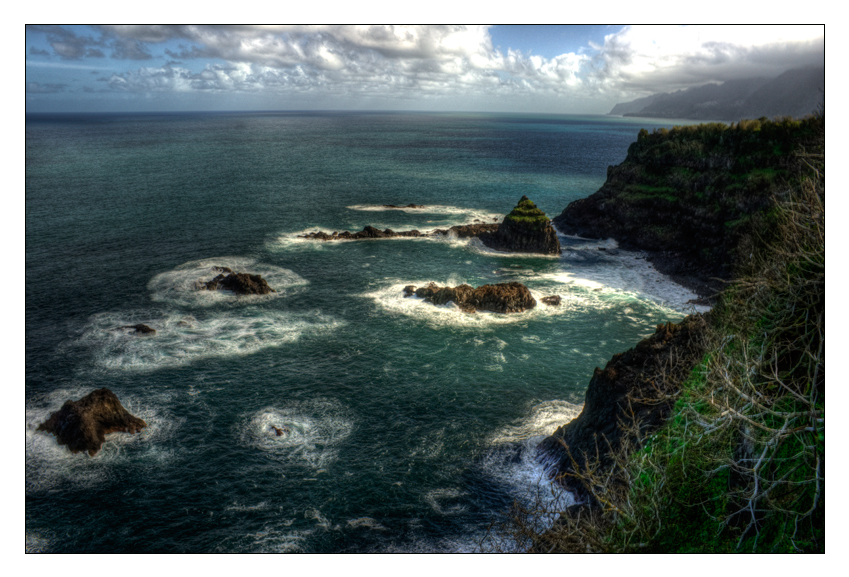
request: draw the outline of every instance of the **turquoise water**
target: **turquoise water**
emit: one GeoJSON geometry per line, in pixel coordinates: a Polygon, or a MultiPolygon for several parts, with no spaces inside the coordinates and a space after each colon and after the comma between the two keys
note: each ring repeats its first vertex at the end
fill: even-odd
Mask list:
{"type": "Polygon", "coordinates": [[[682,318],[693,295],[667,281],[635,254],[617,250],[614,242],[560,237],[565,250],[561,258],[498,254],[473,241],[446,238],[318,243],[296,238],[306,231],[359,230],[366,226],[425,230],[502,217],[526,194],[550,216],[602,186],[608,165],[620,163],[639,129],[668,123],[597,117],[437,114],[245,113],[233,114],[26,117],[26,550],[54,552],[476,551],[488,525],[516,499],[551,498],[551,490],[532,454],[537,441],[578,414],[592,370],[650,333],[657,323],[682,318]],[[140,435],[111,434],[98,456],[73,455],[35,427],[63,404],[105,385],[150,426],[140,435]],[[539,297],[559,293],[564,305],[510,316],[471,314],[402,297],[401,287],[433,280],[441,284],[523,282],[539,297]],[[260,274],[279,292],[269,296],[242,298],[192,290],[214,265],[260,274]],[[158,332],[142,339],[113,329],[143,321],[158,332]],[[381,210],[382,204],[425,204],[426,210],[381,210]],[[270,425],[290,427],[291,435],[277,438],[270,425]]]}

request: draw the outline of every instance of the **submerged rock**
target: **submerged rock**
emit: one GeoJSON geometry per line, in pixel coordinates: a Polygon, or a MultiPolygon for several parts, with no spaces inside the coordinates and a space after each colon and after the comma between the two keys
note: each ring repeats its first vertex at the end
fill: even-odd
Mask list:
{"type": "Polygon", "coordinates": [[[36,431],[44,431],[55,435],[59,444],[68,446],[72,453],[87,452],[92,457],[100,450],[107,434],[115,432],[136,433],[147,426],[145,421],[129,413],[121,404],[116,395],[106,388],[102,388],[93,391],[77,401],[66,401],[60,410],[53,413],[50,418],[38,427],[36,431]]]}
{"type": "Polygon", "coordinates": [[[390,204],[381,205],[385,208],[394,209],[402,209],[406,208],[417,209],[422,209],[426,207],[424,205],[420,205],[412,204],[412,203],[405,206],[398,206],[390,204]]]}
{"type": "Polygon", "coordinates": [[[156,330],[149,327],[149,326],[139,323],[141,324],[131,325],[119,327],[121,329],[132,329],[135,333],[140,334],[149,334],[151,335],[156,333],[156,330]]]}
{"type": "Polygon", "coordinates": [[[543,303],[549,306],[559,306],[562,300],[559,295],[554,295],[550,296],[544,297],[540,299],[543,303]]]}
{"type": "Polygon", "coordinates": [[[246,273],[235,273],[231,272],[228,274],[221,274],[202,286],[207,290],[216,290],[220,289],[229,290],[239,295],[261,295],[275,292],[260,275],[253,275],[246,273]]]}
{"type": "Polygon", "coordinates": [[[515,208],[505,217],[494,233],[484,234],[478,236],[487,247],[510,252],[535,253],[550,255],[559,255],[561,251],[559,240],[550,221],[543,211],[539,209],[526,196],[522,196],[515,208]]]}
{"type": "Polygon", "coordinates": [[[479,311],[487,311],[501,313],[516,313],[531,309],[536,306],[536,301],[525,285],[515,282],[486,285],[474,288],[467,284],[463,284],[456,287],[441,287],[431,282],[425,287],[417,288],[412,285],[405,287],[405,296],[418,296],[438,306],[453,301],[463,312],[472,313],[479,311]]]}

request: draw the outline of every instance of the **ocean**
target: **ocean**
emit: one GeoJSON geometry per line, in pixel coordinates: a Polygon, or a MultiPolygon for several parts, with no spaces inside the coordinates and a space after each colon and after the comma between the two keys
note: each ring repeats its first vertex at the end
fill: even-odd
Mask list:
{"type": "Polygon", "coordinates": [[[607,166],[622,162],[639,129],[682,123],[596,116],[434,113],[270,112],[108,115],[28,115],[26,121],[26,548],[27,552],[469,552],[511,547],[489,529],[513,504],[571,499],[553,488],[532,452],[539,440],[579,414],[592,370],[652,333],[658,323],[683,319],[695,295],[659,275],[639,254],[618,249],[615,242],[561,236],[561,257],[498,253],[474,239],[424,238],[320,242],[297,238],[308,231],[357,231],[365,227],[427,230],[502,218],[524,194],[551,217],[604,184],[607,166]],[[105,386],[149,426],[139,435],[111,434],[98,455],[72,454],[36,427],[65,402],[105,386]],[[523,282],[537,297],[560,294],[563,304],[512,315],[472,314],[403,296],[404,285],[523,282]],[[213,265],[261,275],[277,293],[247,297],[194,289],[197,280],[210,280],[213,265]],[[135,336],[117,328],[140,322],[157,330],[154,336],[135,336]],[[271,426],[288,426],[290,434],[277,437],[271,426]],[[425,209],[385,209],[415,203],[425,209]]]}

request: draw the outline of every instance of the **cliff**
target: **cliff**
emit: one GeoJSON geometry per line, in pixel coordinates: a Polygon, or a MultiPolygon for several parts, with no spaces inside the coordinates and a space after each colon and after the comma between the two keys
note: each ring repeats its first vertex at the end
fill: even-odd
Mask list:
{"type": "Polygon", "coordinates": [[[751,230],[752,222],[769,214],[775,196],[797,179],[795,153],[815,147],[817,120],[794,121],[789,119],[776,122],[742,121],[736,125],[712,124],[640,132],[637,141],[631,144],[625,162],[608,168],[607,179],[601,189],[589,197],[572,203],[552,222],[561,232],[591,238],[615,238],[623,248],[650,251],[649,259],[659,270],[703,296],[710,296],[723,286],[717,279],[730,279],[738,254],[739,240],[751,230]]]}
{"type": "Polygon", "coordinates": [[[717,272],[729,279],[709,314],[688,316],[680,324],[660,324],[652,335],[593,372],[582,413],[539,444],[538,456],[558,482],[578,495],[583,504],[564,509],[515,507],[508,530],[533,552],[824,552],[825,466],[825,270],[824,114],[802,121],[743,121],[737,126],[711,125],[641,134],[622,165],[609,168],[606,185],[591,197],[571,204],[555,222],[567,232],[618,239],[625,247],[665,251],[666,263],[688,264],[696,281],[706,283],[705,274],[717,272]],[[542,532],[539,519],[556,519],[542,532]]]}
{"type": "Polygon", "coordinates": [[[775,78],[753,78],[730,80],[720,84],[712,83],[671,93],[659,93],[629,102],[617,104],[608,114],[651,118],[736,121],[742,118],[751,118],[784,116],[801,117],[812,112],[823,100],[822,91],[825,85],[825,67],[809,67],[789,70],[775,78]]]}

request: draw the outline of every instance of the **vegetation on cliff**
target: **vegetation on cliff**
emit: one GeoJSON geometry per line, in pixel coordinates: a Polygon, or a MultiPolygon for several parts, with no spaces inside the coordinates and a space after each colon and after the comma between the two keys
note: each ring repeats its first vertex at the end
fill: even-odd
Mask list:
{"type": "Polygon", "coordinates": [[[589,197],[572,202],[553,222],[561,232],[593,238],[614,238],[625,248],[651,251],[650,260],[663,272],[707,297],[722,286],[711,278],[731,279],[742,238],[751,234],[755,216],[768,214],[774,205],[773,199],[789,187],[799,186],[801,177],[797,155],[817,149],[822,120],[811,116],[805,119],[745,120],[729,125],[718,123],[640,131],[636,142],[630,144],[625,162],[608,168],[608,178],[600,190],[589,197]]]}
{"type": "MultiPolygon", "coordinates": [[[[586,504],[562,509],[514,507],[511,522],[502,527],[529,550],[552,552],[823,552],[825,499],[825,271],[824,114],[798,122],[742,123],[744,128],[710,125],[642,135],[636,147],[643,154],[657,154],[667,147],[693,151],[701,138],[708,149],[726,143],[751,161],[751,167],[782,166],[786,176],[754,192],[770,199],[763,210],[751,212],[749,225],[737,241],[737,254],[730,277],[706,321],[703,352],[693,368],[681,376],[676,352],[664,349],[665,361],[641,373],[641,383],[657,383],[654,388],[636,387],[615,402],[619,424],[615,444],[598,434],[596,452],[589,451],[564,469],[566,486],[580,485],[586,504]],[[804,144],[793,145],[779,162],[762,158],[781,145],[782,124],[792,132],[806,130],[804,144]],[[659,428],[631,408],[639,401],[671,406],[666,422],[659,428]],[[547,530],[539,531],[539,518],[558,519],[547,530]]],[[[623,372],[615,357],[594,381],[612,369],[623,372]]],[[[716,187],[715,195],[739,195],[716,187]]]]}

